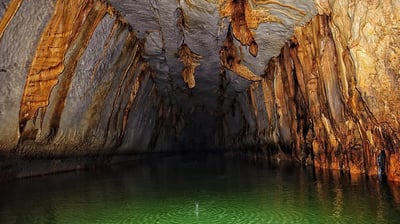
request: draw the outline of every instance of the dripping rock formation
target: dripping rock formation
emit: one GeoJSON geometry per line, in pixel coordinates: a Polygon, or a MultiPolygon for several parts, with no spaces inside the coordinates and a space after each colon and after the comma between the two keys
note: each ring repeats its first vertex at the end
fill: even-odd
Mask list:
{"type": "Polygon", "coordinates": [[[114,155],[180,151],[225,150],[281,161],[288,160],[318,167],[371,175],[377,175],[377,156],[382,149],[386,155],[386,172],[389,180],[400,181],[400,87],[400,27],[400,2],[379,0],[365,1],[335,0],[295,1],[291,0],[180,0],[176,1],[144,0],[39,0],[35,1],[5,0],[0,6],[0,173],[11,178],[78,168],[83,165],[110,162],[114,155]],[[28,163],[31,168],[21,168],[21,161],[28,163]]]}

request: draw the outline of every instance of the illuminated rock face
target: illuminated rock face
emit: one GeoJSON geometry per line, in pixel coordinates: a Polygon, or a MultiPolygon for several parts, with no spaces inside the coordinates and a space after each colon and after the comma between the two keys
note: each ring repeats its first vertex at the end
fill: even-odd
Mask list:
{"type": "Polygon", "coordinates": [[[377,156],[381,149],[385,150],[387,160],[386,169],[389,179],[400,181],[399,150],[399,96],[398,82],[400,67],[398,52],[399,31],[397,27],[400,21],[399,17],[393,12],[399,9],[399,4],[395,5],[385,1],[374,1],[370,3],[353,4],[347,1],[336,1],[324,2],[317,3],[320,15],[304,26],[296,28],[293,38],[283,47],[280,56],[271,59],[261,86],[257,85],[249,89],[257,121],[267,120],[274,125],[266,128],[266,132],[261,131],[262,136],[255,139],[267,139],[267,143],[279,143],[277,155],[305,162],[313,162],[316,167],[347,170],[353,173],[377,174],[377,156]],[[259,112],[259,106],[267,108],[267,116],[259,112]],[[264,96],[264,102],[255,96],[260,95],[264,96]]]}
{"type": "Polygon", "coordinates": [[[2,154],[32,157],[41,156],[54,157],[181,150],[225,149],[264,155],[281,160],[293,160],[325,168],[347,170],[353,173],[377,174],[376,158],[379,149],[384,149],[387,157],[389,179],[400,181],[399,127],[400,91],[398,87],[400,62],[399,56],[399,3],[386,1],[354,2],[347,0],[316,1],[238,0],[214,0],[146,1],[110,0],[106,2],[94,0],[41,0],[35,1],[11,0],[0,6],[0,102],[0,146],[2,154]]]}

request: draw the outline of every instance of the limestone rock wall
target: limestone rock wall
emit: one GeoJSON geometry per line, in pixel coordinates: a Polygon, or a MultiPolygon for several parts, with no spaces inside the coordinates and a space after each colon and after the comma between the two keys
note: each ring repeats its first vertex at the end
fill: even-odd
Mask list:
{"type": "Polygon", "coordinates": [[[388,179],[400,181],[399,116],[399,108],[400,104],[398,83],[400,67],[398,44],[400,40],[398,25],[400,21],[396,12],[399,8],[399,3],[394,1],[359,1],[333,0],[316,2],[320,14],[304,26],[296,28],[293,38],[284,45],[279,56],[272,59],[266,69],[264,79],[259,83],[252,84],[247,93],[249,101],[246,106],[251,108],[252,121],[248,123],[242,142],[254,142],[264,147],[263,152],[267,152],[280,158],[292,159],[305,163],[312,163],[317,167],[346,170],[355,173],[377,174],[377,155],[381,149],[385,150],[388,179]],[[275,151],[271,151],[271,145],[275,145],[275,151]]]}
{"type": "Polygon", "coordinates": [[[156,131],[171,128],[168,133],[175,133],[175,126],[171,125],[161,129],[155,129],[163,119],[172,119],[174,114],[158,109],[167,103],[160,98],[153,79],[154,73],[142,56],[143,50],[143,41],[136,37],[130,26],[116,11],[103,1],[82,0],[32,1],[12,0],[0,11],[2,18],[0,25],[0,79],[1,83],[0,94],[0,153],[27,156],[72,156],[132,152],[163,150],[157,144],[169,145],[172,138],[162,138],[163,134],[156,131]]]}

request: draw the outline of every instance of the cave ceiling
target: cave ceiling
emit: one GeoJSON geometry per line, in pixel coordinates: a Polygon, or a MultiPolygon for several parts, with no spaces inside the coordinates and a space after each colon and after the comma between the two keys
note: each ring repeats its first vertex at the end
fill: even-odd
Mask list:
{"type": "Polygon", "coordinates": [[[196,118],[216,113],[223,108],[227,108],[231,105],[237,94],[246,90],[251,82],[256,81],[258,77],[263,75],[265,67],[271,57],[279,55],[281,47],[292,36],[294,27],[304,24],[316,14],[313,1],[277,0],[226,1],[222,0],[182,0],[178,1],[168,0],[109,0],[108,2],[123,16],[132,27],[138,37],[143,40],[145,52],[143,56],[150,64],[156,74],[155,78],[159,92],[167,97],[174,104],[178,105],[184,114],[189,115],[194,113],[198,114],[196,118]],[[234,62],[237,66],[229,62],[231,55],[226,56],[225,65],[221,58],[221,49],[226,43],[227,36],[231,36],[234,45],[231,50],[236,51],[234,62]],[[223,72],[226,85],[221,91],[221,76],[223,72]],[[223,90],[223,102],[217,100],[223,90]],[[232,33],[228,32],[230,26],[232,33]]]}
{"type": "MultiPolygon", "coordinates": [[[[250,84],[260,81],[271,58],[280,54],[282,46],[293,36],[294,29],[307,23],[317,14],[314,1],[272,0],[111,0],[104,1],[86,0],[72,0],[34,1],[13,0],[4,2],[0,7],[1,22],[0,27],[1,71],[13,73],[0,77],[6,88],[2,89],[4,99],[0,109],[2,122],[14,130],[10,132],[6,131],[1,132],[3,139],[13,139],[5,141],[12,148],[22,139],[36,140],[46,145],[61,139],[79,139],[80,133],[101,130],[106,132],[90,136],[108,136],[117,135],[122,139],[126,130],[131,130],[132,138],[138,138],[136,129],[150,127],[156,130],[147,132],[145,140],[153,139],[158,142],[184,142],[188,139],[197,139],[197,143],[207,143],[211,135],[216,139],[230,139],[240,135],[240,130],[247,130],[246,125],[253,127],[255,122],[249,109],[250,101],[248,92],[250,84]],[[221,134],[227,129],[226,122],[238,128],[232,136],[226,138],[221,134]],[[103,119],[102,112],[111,114],[108,119],[103,119]],[[108,120],[103,128],[100,124],[100,120],[108,120]],[[134,77],[127,80],[127,72],[134,77]],[[115,133],[112,128],[121,126],[115,133]],[[121,81],[116,85],[117,80],[121,75],[121,81]],[[96,76],[89,74],[90,69],[96,76]],[[115,119],[116,125],[110,125],[115,119]],[[233,118],[226,118],[229,113],[233,118]],[[119,42],[125,40],[124,45],[119,42]]],[[[259,93],[258,99],[263,100],[259,93]]]]}

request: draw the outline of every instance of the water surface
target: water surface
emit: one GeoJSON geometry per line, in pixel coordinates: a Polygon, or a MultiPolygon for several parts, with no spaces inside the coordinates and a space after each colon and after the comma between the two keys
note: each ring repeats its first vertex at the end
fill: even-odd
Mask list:
{"type": "Polygon", "coordinates": [[[255,223],[400,223],[400,194],[399,187],[388,183],[383,183],[371,178],[341,176],[337,173],[322,173],[300,167],[281,167],[266,165],[257,165],[242,161],[211,155],[209,156],[179,156],[139,160],[117,165],[105,170],[75,172],[21,180],[14,182],[0,185],[0,223],[42,224],[75,224],[106,223],[115,224],[192,223],[216,224],[255,223]]]}

